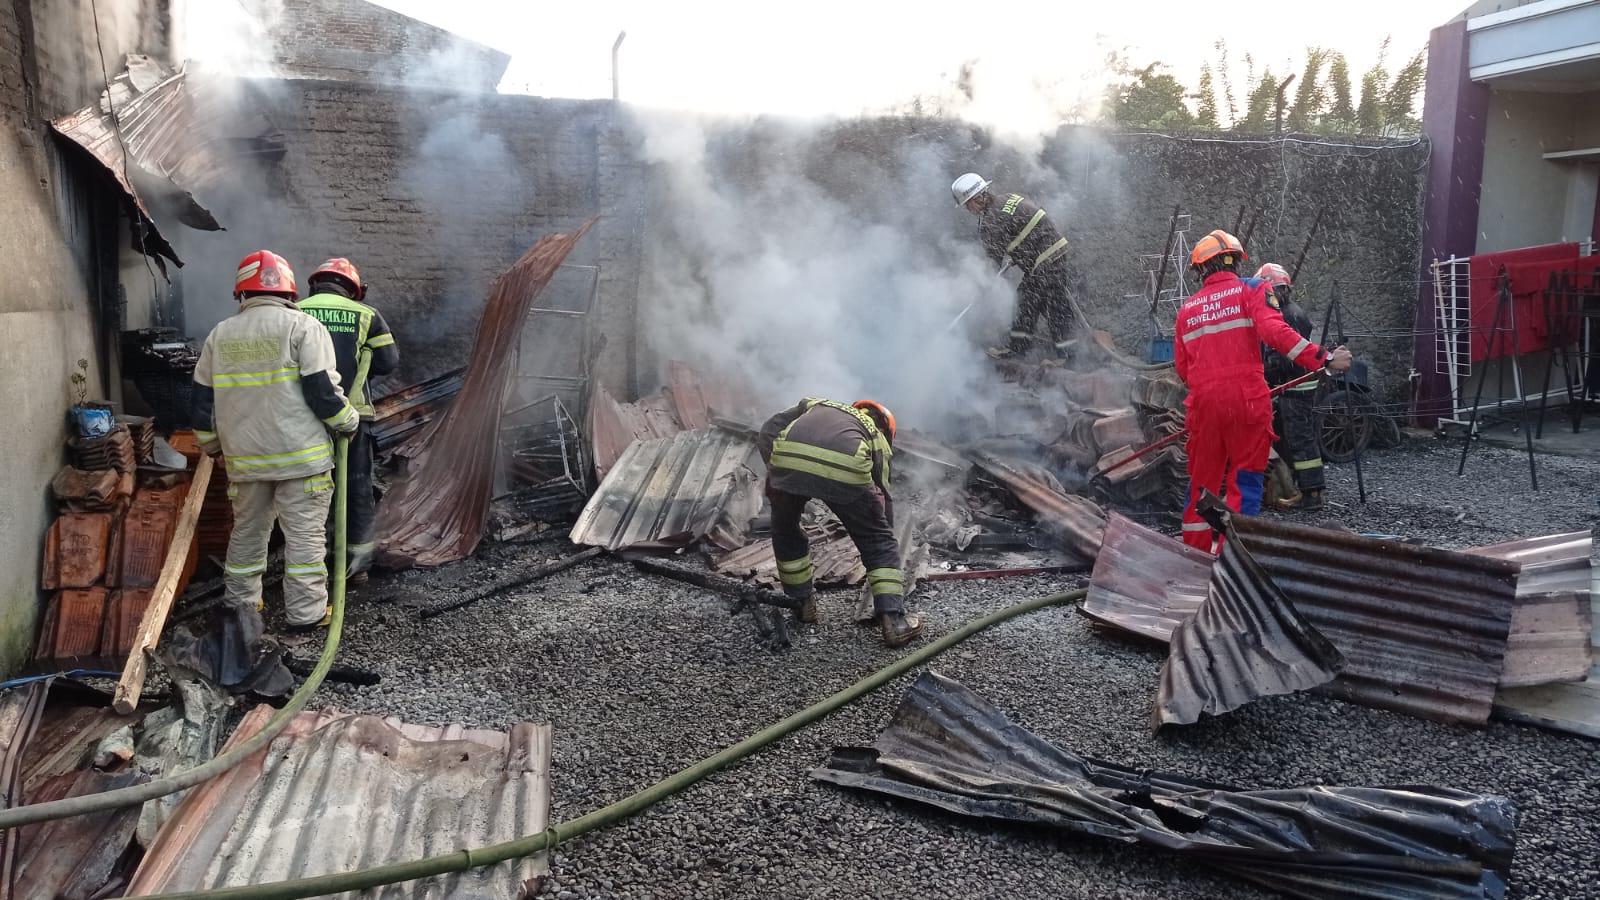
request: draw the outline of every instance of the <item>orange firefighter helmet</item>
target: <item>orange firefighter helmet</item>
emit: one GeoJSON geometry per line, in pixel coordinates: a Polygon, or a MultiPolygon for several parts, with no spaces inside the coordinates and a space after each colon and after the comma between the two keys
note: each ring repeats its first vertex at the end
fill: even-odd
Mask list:
{"type": "Polygon", "coordinates": [[[1196,243],[1191,253],[1191,266],[1198,267],[1220,255],[1237,257],[1235,261],[1248,259],[1240,241],[1233,235],[1219,229],[1208,233],[1196,243]]]}
{"type": "Polygon", "coordinates": [[[896,420],[891,411],[884,405],[876,401],[863,399],[852,404],[853,408],[863,410],[875,415],[883,424],[886,432],[886,436],[892,443],[896,433],[896,420]]]}
{"type": "Polygon", "coordinates": [[[293,270],[285,258],[269,250],[259,250],[244,257],[237,268],[234,295],[236,299],[247,293],[263,292],[284,294],[297,299],[298,294],[293,270]]]}
{"type": "Polygon", "coordinates": [[[332,278],[342,278],[355,293],[355,299],[362,299],[366,291],[357,268],[347,258],[330,258],[321,264],[308,278],[308,285],[315,286],[319,281],[332,278]]]}
{"type": "Polygon", "coordinates": [[[1266,263],[1259,268],[1255,274],[1255,278],[1267,281],[1271,286],[1275,288],[1292,286],[1291,278],[1288,272],[1280,265],[1273,263],[1266,263]]]}

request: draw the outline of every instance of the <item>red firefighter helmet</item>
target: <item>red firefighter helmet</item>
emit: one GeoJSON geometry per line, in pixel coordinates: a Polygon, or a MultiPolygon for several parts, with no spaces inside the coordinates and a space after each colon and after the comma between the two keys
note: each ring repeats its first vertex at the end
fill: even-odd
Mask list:
{"type": "Polygon", "coordinates": [[[1255,278],[1267,281],[1271,286],[1275,288],[1292,286],[1291,278],[1288,272],[1280,265],[1273,263],[1266,263],[1259,268],[1255,274],[1255,278]]]}
{"type": "Polygon", "coordinates": [[[1241,243],[1235,236],[1219,229],[1214,230],[1203,237],[1196,243],[1191,253],[1191,266],[1198,268],[1209,260],[1224,254],[1237,256],[1238,260],[1248,260],[1241,243]]]}
{"type": "Polygon", "coordinates": [[[852,404],[853,408],[863,410],[876,415],[885,427],[886,436],[892,443],[896,433],[896,421],[891,411],[884,405],[876,401],[863,399],[852,404]]]}
{"type": "Polygon", "coordinates": [[[365,292],[358,270],[347,258],[331,258],[322,263],[308,278],[308,285],[314,286],[321,280],[337,277],[347,281],[349,286],[356,293],[356,299],[361,299],[365,292]]]}
{"type": "Polygon", "coordinates": [[[285,258],[269,250],[260,250],[248,255],[241,260],[237,269],[234,295],[236,299],[247,293],[263,292],[284,294],[294,299],[298,298],[294,272],[285,258]]]}

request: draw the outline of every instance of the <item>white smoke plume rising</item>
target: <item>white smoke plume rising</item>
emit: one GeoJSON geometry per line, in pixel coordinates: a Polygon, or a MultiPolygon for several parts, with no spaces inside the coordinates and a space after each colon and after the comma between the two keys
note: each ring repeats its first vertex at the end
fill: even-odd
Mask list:
{"type": "Polygon", "coordinates": [[[1070,200],[1060,176],[1030,153],[976,147],[971,136],[984,134],[957,123],[884,118],[825,123],[711,121],[678,115],[640,113],[636,116],[653,181],[640,303],[647,344],[657,360],[683,358],[756,395],[764,410],[775,410],[810,395],[845,400],[869,397],[890,405],[903,425],[958,438],[979,418],[988,419],[1000,394],[1000,381],[983,348],[1003,342],[1014,306],[1014,281],[999,277],[976,239],[976,219],[954,203],[949,184],[957,175],[1005,160],[1010,177],[995,188],[1023,190],[1055,213],[1070,200]]]}

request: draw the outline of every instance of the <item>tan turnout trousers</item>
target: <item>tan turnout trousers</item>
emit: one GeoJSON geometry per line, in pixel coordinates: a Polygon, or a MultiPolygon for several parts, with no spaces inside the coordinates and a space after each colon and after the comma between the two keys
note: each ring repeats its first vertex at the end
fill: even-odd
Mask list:
{"type": "Polygon", "coordinates": [[[288,625],[311,625],[324,617],[328,601],[328,574],[325,561],[325,525],[333,495],[332,472],[301,478],[273,481],[232,482],[229,487],[234,516],[225,569],[226,600],[255,606],[262,598],[262,581],[267,565],[268,547],[273,526],[276,521],[285,536],[285,573],[283,594],[288,625]]]}

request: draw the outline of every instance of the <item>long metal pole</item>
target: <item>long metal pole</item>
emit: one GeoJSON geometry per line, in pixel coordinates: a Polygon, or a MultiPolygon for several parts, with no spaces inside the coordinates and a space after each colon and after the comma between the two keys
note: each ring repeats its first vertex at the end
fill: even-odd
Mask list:
{"type": "Polygon", "coordinates": [[[619,32],[612,49],[612,65],[613,97],[614,101],[620,100],[619,52],[626,36],[625,30],[619,32]]]}

